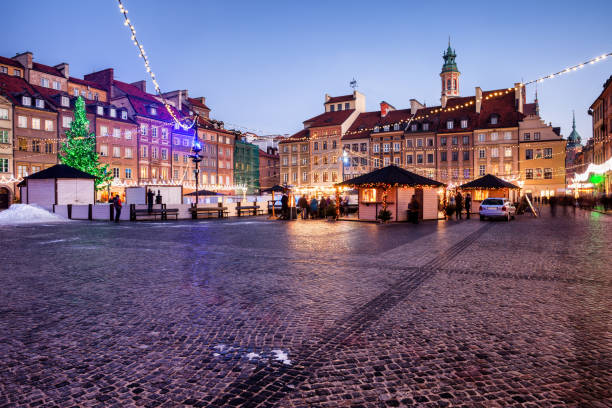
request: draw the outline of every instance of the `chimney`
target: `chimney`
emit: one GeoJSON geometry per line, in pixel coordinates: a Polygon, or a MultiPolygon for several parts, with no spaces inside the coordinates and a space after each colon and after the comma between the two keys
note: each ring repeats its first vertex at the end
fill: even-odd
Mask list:
{"type": "Polygon", "coordinates": [[[525,101],[524,94],[524,87],[522,83],[515,83],[514,85],[515,91],[515,95],[516,107],[518,111],[518,112],[523,113],[524,99],[525,101]]]}
{"type": "Polygon", "coordinates": [[[69,64],[67,63],[61,63],[55,66],[55,68],[59,70],[66,79],[70,78],[69,77],[69,64]]]}
{"type": "Polygon", "coordinates": [[[448,99],[446,95],[442,95],[441,98],[441,107],[444,108],[445,108],[447,103],[448,99]]]}
{"type": "Polygon", "coordinates": [[[481,110],[482,98],[483,100],[482,94],[482,90],[480,87],[476,87],[475,90],[475,100],[476,100],[475,104],[476,104],[475,108],[475,112],[479,114],[481,110]]]}
{"type": "Polygon", "coordinates": [[[422,104],[415,99],[410,99],[411,113],[411,115],[415,115],[418,110],[421,109],[425,108],[425,106],[426,105],[422,104]]]}
{"type": "Polygon", "coordinates": [[[33,56],[32,52],[28,51],[25,52],[20,54],[18,54],[12,59],[18,62],[25,68],[24,77],[29,83],[29,73],[33,66],[33,56]]]}
{"type": "Polygon", "coordinates": [[[389,112],[395,110],[395,108],[391,105],[388,103],[384,101],[383,100],[380,104],[381,117],[386,117],[389,112]]]}
{"type": "Polygon", "coordinates": [[[140,80],[142,81],[137,81],[130,84],[131,85],[136,87],[142,91],[142,92],[146,92],[146,81],[144,80],[140,80]]]}
{"type": "Polygon", "coordinates": [[[109,99],[113,97],[112,92],[112,86],[114,79],[114,72],[113,68],[109,68],[104,70],[88,74],[83,77],[86,80],[91,81],[96,83],[109,94],[109,99]]]}

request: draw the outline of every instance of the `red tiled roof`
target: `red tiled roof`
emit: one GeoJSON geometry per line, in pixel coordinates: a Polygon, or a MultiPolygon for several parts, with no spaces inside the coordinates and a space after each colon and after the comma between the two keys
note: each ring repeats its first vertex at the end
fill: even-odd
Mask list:
{"type": "Polygon", "coordinates": [[[102,86],[99,84],[95,82],[77,78],[75,77],[69,77],[69,82],[91,87],[100,90],[104,90],[102,86]]]}
{"type": "Polygon", "coordinates": [[[351,101],[355,99],[354,95],[352,94],[348,95],[346,95],[334,97],[330,97],[330,99],[324,103],[334,103],[351,101]]]}
{"type": "Polygon", "coordinates": [[[16,76],[0,74],[0,94],[4,95],[15,104],[21,106],[21,100],[18,95],[25,94],[35,97],[46,97],[46,95],[42,94],[34,87],[21,78],[16,76]]]}
{"type": "MultiPolygon", "coordinates": [[[[173,118],[168,112],[163,104],[152,95],[142,91],[136,86],[119,81],[114,80],[113,85],[126,94],[127,98],[134,109],[137,115],[172,123],[174,122],[173,118]],[[151,105],[155,106],[157,113],[156,115],[152,115],[148,109],[151,105]]],[[[182,118],[182,114],[174,107],[170,106],[174,113],[179,119],[182,118]]]]}
{"type": "Polygon", "coordinates": [[[208,106],[193,98],[187,98],[187,100],[191,105],[202,108],[208,110],[210,110],[210,108],[206,107],[208,106]]]}
{"type": "Polygon", "coordinates": [[[536,115],[536,103],[526,103],[528,104],[524,104],[523,110],[525,115],[536,115]]]}
{"type": "Polygon", "coordinates": [[[519,113],[515,105],[515,95],[514,91],[499,96],[495,96],[488,100],[483,98],[489,95],[496,92],[504,92],[507,90],[503,89],[484,92],[480,115],[479,116],[480,122],[478,126],[482,129],[491,128],[498,128],[517,127],[519,121],[523,119],[524,114],[519,113]],[[494,125],[490,124],[490,119],[493,114],[499,114],[498,123],[494,125]]]}
{"type": "Polygon", "coordinates": [[[310,138],[309,137],[309,130],[307,129],[302,129],[296,133],[290,136],[291,137],[284,138],[284,140],[279,141],[279,144],[288,143],[310,138]]]}
{"type": "Polygon", "coordinates": [[[32,68],[34,70],[46,73],[52,75],[60,77],[63,77],[63,75],[57,68],[42,64],[34,62],[32,68]]]}
{"type": "Polygon", "coordinates": [[[18,61],[8,58],[0,56],[0,64],[8,65],[16,67],[23,69],[23,67],[18,61]]]}
{"type": "Polygon", "coordinates": [[[311,127],[315,127],[330,126],[339,125],[346,121],[350,115],[355,111],[353,110],[341,110],[343,111],[326,112],[324,113],[309,119],[302,123],[307,124],[311,127]]]}

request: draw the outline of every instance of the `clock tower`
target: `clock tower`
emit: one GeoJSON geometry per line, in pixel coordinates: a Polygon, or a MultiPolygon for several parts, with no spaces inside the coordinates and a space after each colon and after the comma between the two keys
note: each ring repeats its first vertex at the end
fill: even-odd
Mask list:
{"type": "Polygon", "coordinates": [[[459,89],[459,79],[460,73],[455,62],[456,54],[455,50],[451,48],[450,41],[450,36],[449,39],[448,47],[443,55],[444,63],[440,75],[442,84],[441,93],[441,97],[451,98],[460,96],[459,89]]]}

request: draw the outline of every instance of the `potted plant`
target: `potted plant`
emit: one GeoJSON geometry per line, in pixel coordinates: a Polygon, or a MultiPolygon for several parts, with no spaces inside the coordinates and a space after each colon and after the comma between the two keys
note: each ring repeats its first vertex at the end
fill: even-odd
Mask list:
{"type": "Polygon", "coordinates": [[[391,211],[385,209],[381,209],[378,214],[377,218],[381,220],[382,223],[384,223],[388,222],[391,218],[391,211]]]}

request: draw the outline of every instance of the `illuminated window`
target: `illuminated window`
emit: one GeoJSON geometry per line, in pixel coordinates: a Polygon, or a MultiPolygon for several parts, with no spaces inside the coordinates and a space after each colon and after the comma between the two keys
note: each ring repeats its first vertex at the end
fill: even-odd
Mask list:
{"type": "Polygon", "coordinates": [[[375,188],[372,188],[368,189],[363,189],[362,192],[362,202],[368,203],[372,203],[376,202],[377,196],[377,192],[375,188]]]}

